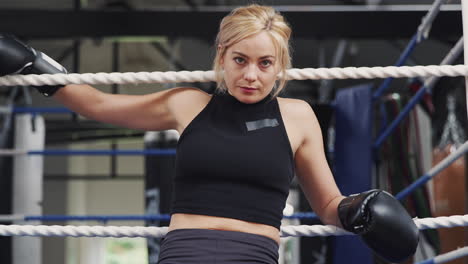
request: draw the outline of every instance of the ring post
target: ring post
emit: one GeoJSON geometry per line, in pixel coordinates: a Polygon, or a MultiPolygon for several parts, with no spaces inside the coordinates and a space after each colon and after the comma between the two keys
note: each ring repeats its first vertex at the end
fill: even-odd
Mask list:
{"type": "MultiPolygon", "coordinates": [[[[43,156],[36,156],[18,155],[14,157],[13,166],[13,214],[42,214],[42,206],[41,206],[43,195],[42,191],[43,181],[43,156]]],[[[43,149],[45,142],[45,126],[44,119],[39,115],[23,114],[17,116],[15,122],[15,148],[20,149],[43,149]]],[[[12,242],[13,248],[13,264],[21,264],[25,263],[34,264],[41,264],[42,243],[40,238],[30,237],[15,237],[12,242]]]]}

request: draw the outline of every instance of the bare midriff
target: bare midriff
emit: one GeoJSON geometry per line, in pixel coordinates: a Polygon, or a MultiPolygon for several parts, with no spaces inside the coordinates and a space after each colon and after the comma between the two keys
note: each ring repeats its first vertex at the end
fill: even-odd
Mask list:
{"type": "Polygon", "coordinates": [[[172,215],[169,227],[169,231],[180,229],[205,229],[218,230],[235,231],[255,234],[265,236],[279,243],[280,239],[279,230],[273,226],[229,218],[202,215],[177,213],[172,215]]]}

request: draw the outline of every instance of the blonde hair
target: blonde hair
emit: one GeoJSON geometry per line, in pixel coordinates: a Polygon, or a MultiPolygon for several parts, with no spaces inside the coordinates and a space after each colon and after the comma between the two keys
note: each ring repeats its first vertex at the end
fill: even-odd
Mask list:
{"type": "Polygon", "coordinates": [[[236,8],[228,15],[222,19],[216,41],[216,45],[217,49],[213,67],[215,73],[218,91],[226,91],[227,89],[223,76],[221,61],[225,53],[228,48],[244,39],[262,32],[267,32],[270,36],[276,49],[279,64],[281,69],[279,81],[272,91],[273,96],[277,96],[286,85],[286,69],[291,68],[291,63],[289,41],[291,33],[291,29],[282,15],[277,12],[271,7],[253,4],[248,6],[236,8]]]}

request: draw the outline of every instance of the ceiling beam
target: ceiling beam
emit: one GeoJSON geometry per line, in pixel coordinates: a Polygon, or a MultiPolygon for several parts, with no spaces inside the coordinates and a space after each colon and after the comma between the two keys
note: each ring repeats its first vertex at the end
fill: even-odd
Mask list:
{"type": "MultiPolygon", "coordinates": [[[[94,38],[124,36],[147,36],[192,37],[214,40],[220,20],[227,14],[229,10],[217,8],[192,10],[191,9],[171,9],[138,11],[58,10],[29,10],[25,9],[11,10],[0,10],[0,32],[13,34],[23,38],[67,38],[85,37],[94,38]]],[[[279,9],[293,27],[293,37],[300,38],[374,38],[384,39],[409,38],[414,34],[423,17],[427,11],[423,8],[385,8],[372,10],[367,7],[339,8],[305,7],[279,9]]],[[[444,39],[458,39],[462,33],[461,12],[454,7],[440,12],[432,27],[431,38],[444,39]]]]}

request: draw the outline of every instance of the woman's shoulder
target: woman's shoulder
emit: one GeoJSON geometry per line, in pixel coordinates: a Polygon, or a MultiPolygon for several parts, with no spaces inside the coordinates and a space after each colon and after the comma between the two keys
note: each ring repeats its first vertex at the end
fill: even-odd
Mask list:
{"type": "Polygon", "coordinates": [[[310,104],[305,101],[300,99],[284,98],[278,98],[278,102],[283,119],[288,121],[296,126],[301,127],[307,130],[309,129],[309,125],[317,122],[317,118],[310,104]]]}
{"type": "Polygon", "coordinates": [[[300,99],[288,98],[277,97],[280,108],[283,115],[286,115],[297,118],[305,118],[311,115],[314,115],[313,111],[310,105],[310,104],[305,101],[300,99]]]}
{"type": "Polygon", "coordinates": [[[171,98],[169,104],[170,110],[177,121],[177,130],[181,133],[187,126],[206,106],[209,102],[212,97],[213,96],[200,89],[191,87],[178,87],[170,89],[174,94],[174,96],[170,96],[171,98]]]}
{"type": "Polygon", "coordinates": [[[192,96],[202,98],[211,98],[211,94],[208,93],[201,89],[194,87],[177,87],[171,89],[179,94],[187,96],[192,96]]]}
{"type": "Polygon", "coordinates": [[[286,98],[278,98],[278,104],[280,109],[281,115],[290,139],[292,148],[295,154],[299,148],[312,130],[314,128],[310,126],[317,122],[316,121],[315,115],[310,105],[306,101],[298,99],[286,98]]]}
{"type": "Polygon", "coordinates": [[[171,93],[174,95],[170,97],[173,99],[172,101],[179,106],[195,105],[202,104],[207,104],[211,98],[212,96],[206,92],[198,88],[190,87],[179,87],[175,88],[171,88],[171,93]]]}

